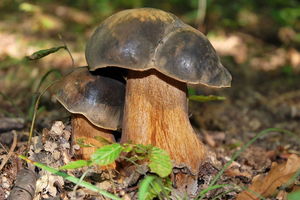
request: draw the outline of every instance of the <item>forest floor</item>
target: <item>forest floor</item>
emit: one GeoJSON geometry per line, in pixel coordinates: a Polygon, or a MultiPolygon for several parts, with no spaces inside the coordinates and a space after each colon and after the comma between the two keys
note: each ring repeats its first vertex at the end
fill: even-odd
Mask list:
{"type": "MultiPolygon", "coordinates": [[[[222,62],[231,72],[233,79],[231,88],[221,89],[211,89],[200,86],[192,86],[198,95],[212,95],[224,96],[226,100],[201,103],[190,101],[190,119],[196,131],[204,142],[209,152],[209,158],[204,165],[198,181],[198,192],[208,187],[213,178],[233,156],[234,152],[238,151],[259,133],[265,129],[271,130],[259,138],[236,158],[218,180],[215,184],[226,184],[227,186],[211,191],[206,195],[205,199],[256,199],[258,197],[244,188],[249,188],[267,199],[287,199],[288,192],[299,191],[300,185],[299,177],[292,181],[289,185],[285,185],[300,167],[300,52],[293,48],[277,46],[263,41],[244,33],[236,32],[220,32],[209,38],[222,58],[222,62]]],[[[31,25],[30,20],[36,19],[27,16],[27,20],[20,22],[14,19],[9,22],[0,22],[0,42],[1,46],[0,55],[0,142],[0,199],[6,199],[15,183],[18,171],[25,165],[13,152],[20,154],[25,153],[32,114],[32,100],[35,94],[42,75],[50,69],[58,69],[64,73],[71,68],[71,62],[68,53],[61,51],[38,61],[23,61],[24,56],[29,55],[39,49],[63,45],[59,39],[51,39],[51,30],[47,30],[42,36],[28,30],[31,25]],[[22,32],[14,30],[17,26],[23,30],[22,32]]],[[[55,156],[54,149],[45,147],[47,135],[59,123],[54,121],[63,121],[64,125],[59,124],[59,131],[71,132],[69,115],[47,92],[41,100],[34,133],[38,136],[34,138],[32,154],[42,151],[49,152],[40,156],[50,156],[49,165],[59,161],[55,156]]],[[[58,197],[65,199],[83,198],[96,199],[95,194],[83,188],[78,188],[75,198],[71,193],[73,185],[60,179],[48,181],[41,180],[41,172],[35,172],[40,174],[40,180],[35,199],[54,199],[58,197]]],[[[80,37],[70,32],[63,34],[77,66],[85,65],[84,54],[84,41],[91,32],[90,30],[80,37]]],[[[110,173],[103,171],[98,180],[91,180],[101,187],[113,192],[110,173]]],[[[135,198],[137,191],[136,184],[118,192],[125,198],[135,198]]],[[[62,24],[58,23],[57,29],[63,29],[62,24]]],[[[35,28],[40,31],[40,27],[30,27],[35,28]]],[[[53,78],[42,85],[51,82],[53,78]]]]}

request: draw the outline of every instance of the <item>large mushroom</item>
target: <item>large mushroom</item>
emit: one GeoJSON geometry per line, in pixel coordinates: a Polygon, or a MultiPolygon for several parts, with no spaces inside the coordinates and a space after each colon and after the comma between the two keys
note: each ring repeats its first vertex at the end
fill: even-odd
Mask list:
{"type": "Polygon", "coordinates": [[[87,147],[81,148],[77,155],[85,159],[89,159],[91,154],[94,152],[95,148],[104,145],[96,137],[101,137],[111,142],[116,142],[113,133],[114,130],[120,130],[122,123],[123,110],[125,93],[125,85],[122,81],[115,79],[112,71],[104,70],[98,70],[97,73],[92,74],[89,72],[87,67],[80,67],[75,69],[70,73],[64,77],[52,87],[52,91],[57,100],[72,114],[72,133],[75,140],[79,139],[83,139],[85,143],[95,147],[87,147]]]}
{"type": "Polygon", "coordinates": [[[231,75],[222,65],[212,45],[202,33],[184,23],[174,15],[157,9],[147,8],[141,8],[122,11],[113,15],[102,22],[88,41],[86,49],[86,59],[91,71],[111,66],[127,69],[127,78],[121,142],[130,142],[144,144],[152,144],[168,151],[176,166],[187,167],[193,175],[197,173],[206,156],[205,147],[195,133],[190,123],[188,115],[187,84],[198,84],[214,88],[229,87],[231,82],[231,75]]]}

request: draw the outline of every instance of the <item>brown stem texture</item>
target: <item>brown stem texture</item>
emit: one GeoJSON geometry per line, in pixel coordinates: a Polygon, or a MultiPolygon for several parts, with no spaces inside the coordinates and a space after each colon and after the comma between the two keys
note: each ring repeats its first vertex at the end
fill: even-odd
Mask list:
{"type": "Polygon", "coordinates": [[[99,127],[97,127],[90,122],[82,115],[76,114],[77,115],[73,115],[72,124],[73,131],[72,132],[75,142],[75,144],[78,139],[83,139],[85,144],[89,144],[95,146],[93,147],[81,147],[78,153],[77,151],[76,153],[81,159],[85,159],[86,160],[90,159],[91,154],[93,154],[96,149],[106,144],[94,138],[97,136],[99,136],[107,140],[112,143],[114,143],[115,139],[113,135],[111,130],[107,130],[99,127]]]}
{"type": "Polygon", "coordinates": [[[130,142],[138,144],[151,144],[167,151],[170,155],[176,166],[188,167],[192,173],[197,173],[205,157],[205,148],[195,133],[189,121],[188,114],[187,87],[185,83],[170,78],[155,70],[149,70],[144,72],[128,71],[126,90],[125,106],[124,110],[123,127],[121,142],[130,142]]]}

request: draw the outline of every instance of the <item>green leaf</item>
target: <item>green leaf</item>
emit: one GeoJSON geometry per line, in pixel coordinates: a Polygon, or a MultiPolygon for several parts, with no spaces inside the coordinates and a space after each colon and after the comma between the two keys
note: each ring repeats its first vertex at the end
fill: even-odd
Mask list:
{"type": "Polygon", "coordinates": [[[119,144],[115,143],[113,144],[104,146],[96,150],[94,154],[92,154],[91,158],[92,162],[97,164],[100,165],[107,165],[113,163],[119,156],[123,149],[123,147],[119,144]]]}
{"type": "Polygon", "coordinates": [[[124,152],[128,153],[132,151],[133,149],[133,145],[131,144],[125,144],[127,143],[123,144],[123,149],[124,147],[123,152],[124,152]]]}
{"type": "Polygon", "coordinates": [[[102,195],[111,199],[116,200],[122,200],[122,199],[110,193],[105,190],[99,188],[85,181],[79,179],[66,173],[60,171],[54,168],[49,167],[40,163],[30,160],[24,156],[22,155],[17,156],[27,162],[32,164],[40,168],[49,172],[57,175],[62,177],[67,180],[73,182],[73,183],[86,188],[92,191],[97,192],[102,195]]]}
{"type": "Polygon", "coordinates": [[[163,189],[163,185],[161,180],[159,177],[153,176],[146,176],[141,182],[139,186],[138,197],[139,200],[151,200],[156,197],[161,193],[163,189]]]}
{"type": "Polygon", "coordinates": [[[189,99],[193,101],[203,102],[214,101],[222,101],[226,99],[226,98],[222,96],[208,95],[210,96],[198,95],[192,95],[188,97],[190,98],[189,99]]]}
{"type": "Polygon", "coordinates": [[[300,198],[300,190],[298,191],[296,191],[288,194],[288,200],[299,200],[300,198]]]}
{"type": "Polygon", "coordinates": [[[166,177],[171,173],[172,169],[172,165],[171,160],[167,152],[157,147],[153,147],[150,152],[149,156],[150,164],[149,162],[149,167],[151,171],[157,174],[161,177],[166,177]]]}
{"type": "Polygon", "coordinates": [[[87,160],[76,160],[78,161],[74,161],[69,163],[65,165],[60,167],[59,169],[61,170],[70,169],[75,169],[83,167],[88,166],[91,164],[91,161],[87,160]]]}
{"type": "Polygon", "coordinates": [[[66,47],[64,46],[58,46],[60,47],[55,47],[47,49],[41,50],[38,51],[33,53],[32,55],[28,56],[25,57],[29,60],[36,60],[44,57],[48,55],[56,52],[61,49],[66,49],[66,47]]]}
{"type": "Polygon", "coordinates": [[[151,145],[136,144],[134,146],[134,152],[138,154],[145,154],[150,150],[151,150],[153,146],[151,145]]]}

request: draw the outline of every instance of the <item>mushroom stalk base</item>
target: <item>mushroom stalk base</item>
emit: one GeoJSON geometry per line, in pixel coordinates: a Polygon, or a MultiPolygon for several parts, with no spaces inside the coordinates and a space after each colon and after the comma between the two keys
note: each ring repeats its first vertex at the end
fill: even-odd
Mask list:
{"type": "Polygon", "coordinates": [[[130,142],[138,144],[150,144],[161,148],[167,151],[174,162],[175,166],[186,167],[194,174],[198,173],[199,168],[205,157],[205,148],[195,133],[190,123],[188,116],[188,107],[186,94],[187,88],[186,84],[170,78],[154,70],[149,70],[144,72],[129,71],[126,89],[125,105],[123,121],[123,128],[121,142],[130,142]]]}
{"type": "Polygon", "coordinates": [[[88,160],[97,148],[98,148],[104,145],[105,144],[95,138],[96,136],[101,137],[113,143],[115,142],[114,135],[113,137],[112,131],[100,128],[95,126],[88,121],[84,116],[80,115],[74,115],[72,121],[72,135],[75,142],[76,144],[78,139],[83,139],[84,144],[89,144],[95,147],[80,147],[80,151],[75,153],[82,159],[87,160],[88,160]]]}

